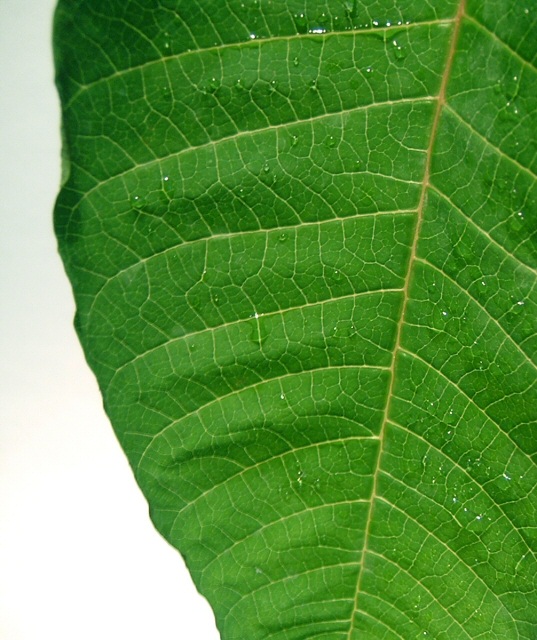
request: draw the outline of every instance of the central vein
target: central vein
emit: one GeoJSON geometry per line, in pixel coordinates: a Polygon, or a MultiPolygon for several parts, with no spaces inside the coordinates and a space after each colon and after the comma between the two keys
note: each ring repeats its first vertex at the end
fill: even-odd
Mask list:
{"type": "Polygon", "coordinates": [[[432,153],[439,127],[440,118],[446,101],[446,93],[463,18],[465,14],[466,0],[461,0],[455,17],[453,21],[453,32],[437,98],[437,102],[428,145],[421,192],[417,212],[417,217],[407,272],[403,292],[404,297],[402,310],[397,328],[395,343],[390,370],[390,382],[384,417],[379,436],[379,448],[373,476],[373,484],[366,524],[361,569],[358,577],[350,625],[347,640],[351,640],[354,629],[355,614],[358,608],[362,582],[370,539],[371,525],[373,520],[375,499],[378,491],[378,480],[381,463],[386,427],[390,413],[392,399],[394,394],[396,356],[401,346],[401,340],[409,298],[409,287],[412,273],[417,254],[417,245],[420,233],[430,179],[432,153]]]}

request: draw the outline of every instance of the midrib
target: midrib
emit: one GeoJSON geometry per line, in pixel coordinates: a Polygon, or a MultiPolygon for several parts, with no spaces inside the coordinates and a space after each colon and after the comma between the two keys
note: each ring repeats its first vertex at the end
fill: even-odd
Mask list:
{"type": "Polygon", "coordinates": [[[435,112],[428,145],[420,197],[417,212],[417,217],[403,292],[403,304],[396,332],[396,339],[390,369],[390,382],[383,421],[379,435],[379,447],[373,475],[373,484],[366,525],[361,567],[357,580],[355,595],[347,640],[351,640],[354,630],[354,623],[359,604],[362,583],[370,539],[371,525],[374,514],[374,504],[378,489],[378,480],[383,450],[386,427],[390,413],[395,381],[395,365],[397,354],[401,347],[401,339],[409,298],[409,286],[414,265],[416,259],[417,245],[420,233],[430,180],[430,174],[432,154],[438,131],[441,116],[443,108],[446,103],[446,91],[451,72],[463,18],[465,14],[466,0],[461,0],[456,14],[453,20],[453,32],[443,74],[440,85],[435,112]]]}

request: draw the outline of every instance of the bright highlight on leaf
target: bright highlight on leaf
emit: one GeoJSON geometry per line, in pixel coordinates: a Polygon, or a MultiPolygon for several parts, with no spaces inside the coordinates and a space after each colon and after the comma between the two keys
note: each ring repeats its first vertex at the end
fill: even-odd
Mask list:
{"type": "Polygon", "coordinates": [[[223,640],[537,639],[537,186],[537,6],[533,0],[318,0],[60,0],[56,16],[55,52],[64,123],[64,182],[54,214],[60,249],[75,292],[79,335],[104,397],[105,407],[149,503],[155,526],[184,556],[197,586],[212,604],[223,640]]]}

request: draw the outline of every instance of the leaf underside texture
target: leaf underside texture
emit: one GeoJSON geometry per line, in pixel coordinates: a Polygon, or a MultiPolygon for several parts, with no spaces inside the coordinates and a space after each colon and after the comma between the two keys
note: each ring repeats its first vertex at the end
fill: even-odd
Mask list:
{"type": "Polygon", "coordinates": [[[154,526],[183,554],[197,587],[211,602],[223,640],[524,639],[537,639],[537,377],[537,143],[537,5],[535,0],[319,0],[60,0],[55,23],[57,81],[63,108],[64,178],[54,217],[59,245],[77,301],[76,325],[89,363],[98,378],[108,415],[150,506],[154,526]]]}

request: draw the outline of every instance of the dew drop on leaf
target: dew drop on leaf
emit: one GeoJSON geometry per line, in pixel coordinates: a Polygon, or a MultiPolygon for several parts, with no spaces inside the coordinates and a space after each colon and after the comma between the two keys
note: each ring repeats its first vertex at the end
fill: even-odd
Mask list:
{"type": "Polygon", "coordinates": [[[237,91],[242,92],[247,91],[247,89],[244,84],[242,80],[241,78],[237,79],[234,86],[237,91]]]}
{"type": "Polygon", "coordinates": [[[336,146],[337,142],[336,138],[334,136],[330,135],[326,137],[324,141],[325,146],[332,148],[336,146]]]}
{"type": "Polygon", "coordinates": [[[333,277],[336,282],[340,282],[343,280],[343,276],[339,270],[334,270],[334,272],[333,277]]]}
{"type": "Polygon", "coordinates": [[[143,207],[143,199],[138,195],[134,195],[136,196],[131,197],[130,202],[131,200],[131,204],[135,209],[139,209],[143,207]]]}
{"type": "Polygon", "coordinates": [[[251,322],[250,337],[251,341],[260,347],[264,343],[268,336],[269,332],[265,323],[261,320],[261,315],[256,312],[254,314],[252,324],[251,322]]]}
{"type": "Polygon", "coordinates": [[[514,316],[517,316],[521,314],[524,309],[525,304],[525,300],[518,300],[513,306],[510,313],[514,316]]]}
{"type": "Polygon", "coordinates": [[[207,91],[210,93],[214,93],[219,89],[220,85],[220,84],[216,77],[212,77],[209,82],[207,87],[207,91]]]}
{"type": "Polygon", "coordinates": [[[524,226],[524,213],[521,211],[519,211],[514,213],[511,217],[510,222],[510,227],[512,231],[520,231],[524,226]]]}
{"type": "Polygon", "coordinates": [[[347,0],[344,2],[344,6],[345,12],[348,17],[353,19],[356,18],[357,8],[357,4],[356,0],[347,0]]]}
{"type": "Polygon", "coordinates": [[[308,29],[308,22],[306,17],[304,13],[294,13],[294,20],[297,31],[299,34],[303,34],[307,33],[308,29]]]}
{"type": "Polygon", "coordinates": [[[404,60],[407,56],[407,50],[399,41],[394,39],[392,43],[393,47],[392,51],[394,56],[396,60],[400,61],[404,60]]]}
{"type": "Polygon", "coordinates": [[[520,77],[517,75],[513,75],[507,77],[502,84],[504,94],[508,101],[512,101],[518,95],[520,83],[520,77]]]}
{"type": "Polygon", "coordinates": [[[338,322],[335,328],[335,336],[343,338],[350,338],[356,335],[356,329],[354,325],[351,320],[345,320],[338,322]]]}

